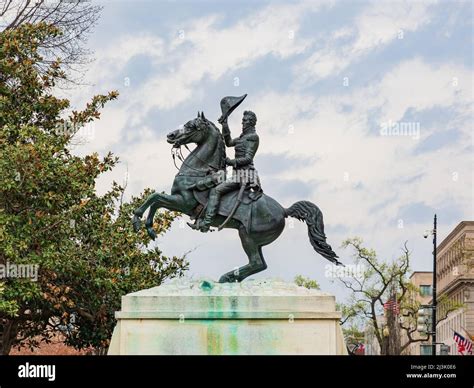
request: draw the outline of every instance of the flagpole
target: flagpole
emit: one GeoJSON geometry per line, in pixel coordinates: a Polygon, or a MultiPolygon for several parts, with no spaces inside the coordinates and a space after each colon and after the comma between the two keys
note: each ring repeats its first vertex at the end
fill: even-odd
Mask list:
{"type": "Polygon", "coordinates": [[[437,275],[436,277],[437,269],[437,216],[435,213],[434,218],[433,241],[433,286],[432,291],[433,295],[432,302],[432,355],[436,355],[436,339],[437,311],[437,275]]]}

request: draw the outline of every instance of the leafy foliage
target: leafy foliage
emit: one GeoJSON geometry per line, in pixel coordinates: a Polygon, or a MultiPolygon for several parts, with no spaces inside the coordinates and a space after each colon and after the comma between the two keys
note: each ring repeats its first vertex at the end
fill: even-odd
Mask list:
{"type": "MultiPolygon", "coordinates": [[[[430,335],[416,335],[418,313],[421,307],[420,302],[414,297],[419,293],[419,289],[410,282],[410,253],[405,243],[402,255],[397,259],[390,262],[380,260],[377,256],[375,250],[364,247],[362,239],[356,237],[344,241],[343,247],[352,249],[355,263],[363,265],[364,269],[361,278],[339,279],[351,292],[349,300],[346,304],[338,306],[343,316],[342,325],[350,326],[349,330],[344,329],[348,334],[355,329],[362,331],[369,329],[373,332],[383,354],[399,354],[412,343],[430,340],[430,335]],[[397,304],[400,311],[401,317],[393,313],[393,309],[384,309],[384,304],[390,301],[397,304]]],[[[458,303],[451,303],[445,311],[445,317],[438,316],[438,322],[444,319],[449,312],[461,307],[458,303]]]]}
{"type": "Polygon", "coordinates": [[[320,286],[316,280],[313,280],[308,278],[301,275],[297,275],[294,280],[294,283],[295,281],[296,285],[310,289],[314,289],[319,290],[320,288],[320,286]]]}
{"type": "MultiPolygon", "coordinates": [[[[118,96],[117,92],[95,96],[83,111],[73,111],[68,116],[69,100],[53,97],[52,90],[57,81],[65,77],[58,61],[51,62],[46,72],[38,72],[35,65],[43,59],[37,50],[42,43],[60,32],[56,27],[42,23],[35,25],[24,25],[0,33],[0,265],[14,264],[18,265],[39,266],[38,280],[9,277],[0,281],[0,316],[1,352],[7,353],[13,344],[36,346],[35,336],[40,335],[46,338],[60,328],[65,334],[68,344],[78,348],[91,347],[102,348],[107,346],[114,324],[114,312],[119,309],[122,294],[158,285],[168,277],[180,276],[187,267],[186,258],[164,257],[158,248],[147,250],[148,238],[144,232],[137,234],[133,232],[130,221],[133,209],[149,194],[150,190],[126,203],[122,203],[124,188],[114,182],[110,190],[101,197],[95,193],[95,181],[102,174],[116,166],[119,159],[110,152],[102,158],[96,153],[82,157],[72,155],[68,147],[76,132],[86,124],[100,117],[99,109],[118,96]]],[[[177,213],[163,212],[156,217],[155,229],[160,233],[166,232],[177,213]]]]}

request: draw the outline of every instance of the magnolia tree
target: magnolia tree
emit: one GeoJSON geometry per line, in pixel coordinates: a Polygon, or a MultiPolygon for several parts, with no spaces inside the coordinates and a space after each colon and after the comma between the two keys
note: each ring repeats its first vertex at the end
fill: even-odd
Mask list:
{"type": "MultiPolygon", "coordinates": [[[[96,153],[81,157],[73,155],[70,151],[70,142],[77,131],[100,116],[99,109],[118,96],[116,92],[95,96],[83,111],[70,111],[69,100],[56,98],[52,93],[55,84],[66,77],[58,61],[53,61],[41,72],[36,64],[44,62],[38,50],[44,43],[58,38],[62,32],[56,27],[45,23],[25,24],[0,32],[0,354],[8,354],[12,346],[38,346],[38,339],[46,341],[60,330],[64,334],[65,342],[78,349],[88,348],[107,349],[114,324],[114,312],[120,308],[120,298],[123,294],[158,285],[165,279],[180,276],[187,266],[185,258],[163,256],[158,248],[145,249],[149,240],[145,233],[133,233],[130,221],[133,210],[150,194],[149,190],[127,202],[122,201],[124,188],[115,183],[106,194],[100,196],[95,193],[95,179],[118,164],[118,158],[110,153],[101,158],[96,153]]],[[[163,211],[156,219],[154,229],[164,234],[177,214],[163,211]]]]}

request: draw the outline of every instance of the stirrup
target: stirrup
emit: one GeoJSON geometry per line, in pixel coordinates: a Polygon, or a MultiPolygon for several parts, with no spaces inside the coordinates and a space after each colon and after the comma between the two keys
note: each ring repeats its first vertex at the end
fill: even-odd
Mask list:
{"type": "Polygon", "coordinates": [[[187,222],[187,225],[192,228],[192,229],[201,231],[202,232],[208,232],[210,229],[210,225],[206,223],[205,224],[202,220],[198,219],[194,224],[189,222],[187,222]]]}

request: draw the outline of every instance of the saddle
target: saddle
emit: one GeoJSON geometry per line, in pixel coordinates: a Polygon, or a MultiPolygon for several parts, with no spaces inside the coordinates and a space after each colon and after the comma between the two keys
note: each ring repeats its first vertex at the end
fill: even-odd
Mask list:
{"type": "MultiPolygon", "coordinates": [[[[248,231],[250,226],[252,211],[252,204],[260,198],[263,194],[261,191],[255,192],[246,187],[243,193],[241,202],[235,211],[232,218],[236,219],[242,223],[248,231]]],[[[226,217],[230,215],[238,199],[239,190],[234,190],[234,191],[227,193],[222,196],[217,210],[217,214],[226,217]]],[[[196,208],[195,213],[191,218],[194,219],[199,218],[204,215],[205,208],[208,202],[209,190],[201,191],[194,189],[193,192],[195,198],[200,205],[196,208]]]]}

